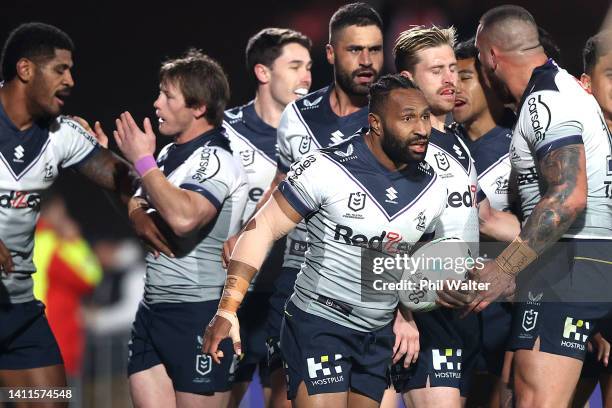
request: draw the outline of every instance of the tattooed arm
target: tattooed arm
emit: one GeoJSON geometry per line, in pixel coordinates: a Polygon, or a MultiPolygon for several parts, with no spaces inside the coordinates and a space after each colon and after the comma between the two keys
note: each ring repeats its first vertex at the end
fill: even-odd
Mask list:
{"type": "Polygon", "coordinates": [[[549,153],[539,162],[541,174],[547,186],[546,193],[534,208],[519,236],[539,255],[560,239],[577,217],[585,209],[587,197],[586,159],[583,144],[574,144],[559,148],[549,153]]]}
{"type": "Polygon", "coordinates": [[[127,206],[128,202],[135,192],[139,184],[139,179],[136,173],[130,165],[124,160],[109,150],[100,148],[94,155],[78,166],[78,171],[90,180],[104,189],[115,193],[122,203],[127,206]]]}
{"type": "Polygon", "coordinates": [[[540,173],[546,186],[546,192],[534,208],[519,236],[495,261],[489,262],[481,269],[472,274],[472,278],[488,284],[488,290],[474,294],[448,290],[439,291],[439,304],[446,307],[462,307],[468,305],[467,312],[473,310],[478,313],[500,296],[511,294],[514,289],[514,278],[531,262],[559,240],[586,206],[587,196],[586,158],[583,144],[571,144],[553,150],[539,160],[540,173]]]}

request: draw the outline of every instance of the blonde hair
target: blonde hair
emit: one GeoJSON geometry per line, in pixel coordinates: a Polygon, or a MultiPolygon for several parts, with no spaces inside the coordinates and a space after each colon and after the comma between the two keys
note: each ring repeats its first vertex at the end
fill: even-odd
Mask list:
{"type": "Polygon", "coordinates": [[[417,55],[420,50],[446,45],[453,49],[456,42],[456,31],[454,27],[442,28],[432,25],[431,27],[419,26],[413,26],[401,33],[395,43],[393,51],[394,55],[396,70],[399,72],[405,70],[412,72],[414,68],[419,61],[417,55]]]}

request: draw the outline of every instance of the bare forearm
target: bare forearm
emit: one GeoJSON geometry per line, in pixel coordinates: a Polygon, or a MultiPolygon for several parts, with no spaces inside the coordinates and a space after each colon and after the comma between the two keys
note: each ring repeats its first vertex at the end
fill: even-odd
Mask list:
{"type": "Polygon", "coordinates": [[[104,189],[114,193],[125,206],[139,186],[140,180],[132,167],[124,160],[107,149],[101,149],[95,155],[79,166],[78,171],[90,180],[104,189]]]}
{"type": "Polygon", "coordinates": [[[191,224],[197,218],[200,210],[190,195],[185,191],[175,186],[168,181],[161,171],[157,170],[153,170],[146,174],[142,180],[142,184],[148,195],[149,200],[152,205],[159,213],[166,222],[173,228],[178,225],[191,224]]]}
{"type": "Polygon", "coordinates": [[[480,232],[485,235],[501,242],[510,242],[519,234],[521,230],[519,221],[514,214],[493,209],[491,209],[487,219],[480,218],[480,232]]]}

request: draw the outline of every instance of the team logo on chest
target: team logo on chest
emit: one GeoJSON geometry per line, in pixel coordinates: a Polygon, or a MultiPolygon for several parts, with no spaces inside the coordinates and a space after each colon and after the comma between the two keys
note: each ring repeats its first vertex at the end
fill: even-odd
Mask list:
{"type": "Polygon", "coordinates": [[[500,176],[495,180],[496,186],[495,194],[508,194],[509,192],[509,188],[508,179],[507,179],[502,176],[500,176]]]}
{"type": "Polygon", "coordinates": [[[23,158],[25,155],[25,150],[22,145],[18,145],[14,150],[14,156],[13,161],[16,162],[22,163],[23,162],[23,158]]]}
{"type": "Polygon", "coordinates": [[[344,137],[344,135],[340,130],[334,131],[336,132],[331,133],[330,141],[330,145],[336,144],[342,142],[344,137]]]}
{"type": "Polygon", "coordinates": [[[311,140],[310,136],[306,135],[304,135],[301,140],[300,143],[299,147],[299,151],[301,154],[305,154],[309,152],[310,150],[311,140]]]}
{"type": "Polygon", "coordinates": [[[450,164],[448,158],[444,152],[439,152],[434,154],[435,159],[437,165],[440,170],[445,171],[449,169],[450,168],[450,164]]]}
{"type": "Polygon", "coordinates": [[[244,150],[240,151],[240,156],[242,164],[245,167],[249,166],[254,163],[254,160],[255,154],[254,150],[244,150]]]}
{"type": "Polygon", "coordinates": [[[415,222],[416,220],[417,224],[415,228],[420,231],[424,231],[426,227],[426,218],[425,211],[421,211],[414,220],[415,222]]]}
{"type": "Polygon", "coordinates": [[[44,170],[44,174],[43,181],[49,181],[53,180],[55,176],[54,171],[54,166],[50,163],[52,162],[47,162],[45,165],[44,170]]]}
{"type": "Polygon", "coordinates": [[[352,210],[353,211],[357,212],[361,210],[365,207],[366,195],[365,193],[361,192],[356,192],[350,194],[348,202],[348,208],[352,210]]]}

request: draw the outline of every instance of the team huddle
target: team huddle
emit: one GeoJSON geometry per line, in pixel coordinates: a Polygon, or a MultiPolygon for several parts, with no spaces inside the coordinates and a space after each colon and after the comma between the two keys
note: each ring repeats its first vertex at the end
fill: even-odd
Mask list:
{"type": "Polygon", "coordinates": [[[61,354],[45,317],[44,305],[33,296],[33,236],[43,194],[57,178],[59,168],[72,168],[115,196],[147,250],[144,294],[133,323],[127,365],[132,403],[138,407],[238,407],[257,370],[268,407],[392,407],[402,398],[407,407],[552,407],[583,406],[600,380],[606,406],[612,406],[612,380],[608,365],[612,328],[612,135],[612,32],[603,31],[590,38],[584,49],[584,73],[579,81],[557,64],[559,50],[526,9],[516,6],[499,6],[483,14],[473,38],[457,44],[455,28],[414,26],[393,39],[395,74],[383,75],[383,23],[377,12],[365,3],[353,3],[340,7],[330,19],[326,57],[334,72],[328,86],[311,92],[311,39],[292,29],[266,28],[250,37],[246,49],[247,75],[257,88],[254,100],[229,110],[230,86],[220,63],[196,49],[161,64],[158,96],[154,103],[159,134],[173,139],[155,156],[156,138],[150,118],[138,124],[129,112],[119,114],[112,135],[124,158],[108,149],[109,137],[97,121],[92,129],[84,119],[60,114],[72,87],[72,40],[61,29],[42,23],[23,24],[11,33],[2,50],[0,101],[1,194],[0,207],[0,385],[7,387],[67,386],[61,354]],[[372,275],[372,256],[416,255],[418,249],[445,241],[465,243],[466,251],[485,260],[464,277],[479,290],[443,284],[435,294],[436,306],[416,307],[393,292],[365,290],[372,275]],[[502,243],[494,254],[485,249],[485,242],[502,243]]]}

